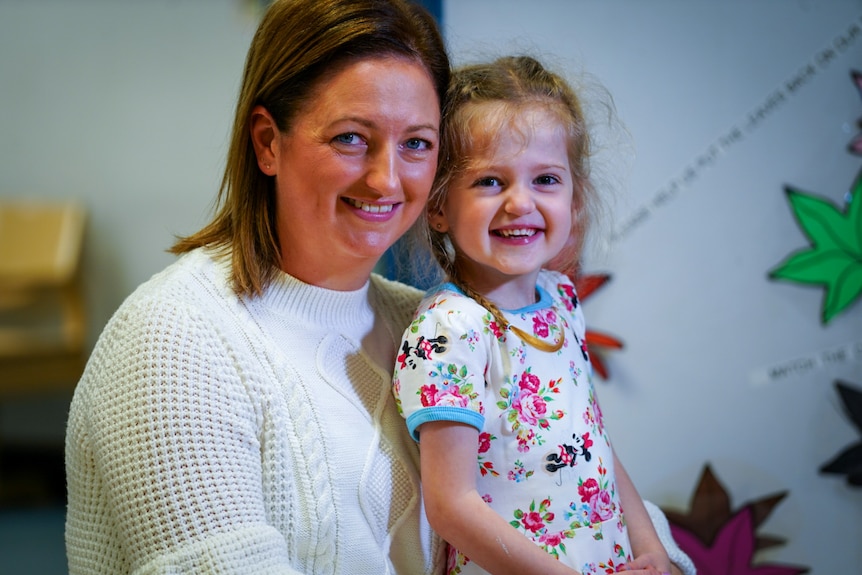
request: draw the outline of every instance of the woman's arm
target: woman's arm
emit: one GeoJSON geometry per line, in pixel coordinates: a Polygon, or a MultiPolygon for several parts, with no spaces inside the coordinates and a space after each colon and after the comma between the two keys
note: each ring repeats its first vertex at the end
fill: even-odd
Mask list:
{"type": "MultiPolygon", "coordinates": [[[[651,532],[657,537],[663,553],[670,561],[670,575],[696,575],[696,570],[692,561],[678,546],[672,536],[668,522],[663,512],[654,504],[639,497],[629,476],[615,455],[615,470],[618,486],[621,490],[621,499],[623,503],[626,520],[629,527],[629,535],[634,547],[636,538],[641,537],[644,532],[648,534],[651,532]],[[646,524],[642,515],[641,511],[646,513],[646,524]],[[629,487],[621,487],[621,481],[629,487]],[[635,496],[632,501],[631,497],[633,492],[635,496]]],[[[644,561],[637,561],[638,550],[635,546],[636,560],[629,564],[634,567],[641,567],[649,563],[650,558],[646,557],[644,561]]],[[[650,543],[644,541],[641,545],[650,543]]]]}
{"type": "Polygon", "coordinates": [[[104,572],[123,572],[128,568],[159,572],[225,569],[238,573],[257,573],[276,566],[289,573],[285,538],[266,522],[259,438],[255,409],[235,367],[235,358],[214,329],[198,315],[174,305],[126,306],[99,341],[74,399],[69,420],[67,461],[69,497],[67,540],[71,573],[91,573],[99,563],[104,572]]]}
{"type": "Polygon", "coordinates": [[[663,573],[671,573],[671,562],[659,537],[642,500],[620,460],[614,451],[614,469],[616,485],[622,506],[635,561],[629,562],[629,566],[640,568],[653,567],[663,573]]]}
{"type": "Polygon", "coordinates": [[[650,501],[644,500],[643,503],[652,521],[654,527],[671,561],[673,575],[696,575],[696,569],[693,562],[679,547],[673,538],[668,521],[661,509],[650,501]]]}

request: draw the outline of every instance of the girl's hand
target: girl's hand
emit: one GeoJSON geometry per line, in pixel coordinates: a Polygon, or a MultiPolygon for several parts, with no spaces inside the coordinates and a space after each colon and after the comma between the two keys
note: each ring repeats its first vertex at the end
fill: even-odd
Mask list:
{"type": "Polygon", "coordinates": [[[636,558],[625,565],[625,571],[633,571],[644,570],[648,573],[657,573],[663,575],[671,575],[671,565],[669,559],[665,553],[657,552],[650,552],[641,554],[636,558]]]}

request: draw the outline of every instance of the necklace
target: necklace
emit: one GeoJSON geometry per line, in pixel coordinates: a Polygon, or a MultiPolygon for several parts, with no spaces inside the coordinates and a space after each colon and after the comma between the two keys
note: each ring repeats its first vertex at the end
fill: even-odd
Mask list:
{"type": "Polygon", "coordinates": [[[534,335],[530,334],[511,324],[507,326],[512,332],[529,345],[541,351],[552,353],[559,351],[562,347],[565,341],[565,334],[562,328],[558,324],[560,335],[559,339],[553,343],[549,343],[541,339],[534,335]]]}

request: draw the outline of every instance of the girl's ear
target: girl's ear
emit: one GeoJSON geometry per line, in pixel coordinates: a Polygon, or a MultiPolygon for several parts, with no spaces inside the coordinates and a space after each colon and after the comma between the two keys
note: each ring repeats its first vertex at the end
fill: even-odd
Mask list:
{"type": "Polygon", "coordinates": [[[277,174],[277,148],[279,131],[276,122],[269,112],[262,105],[258,105],[253,108],[249,122],[250,136],[257,159],[259,169],[268,176],[273,176],[277,174]]]}
{"type": "Polygon", "coordinates": [[[428,219],[430,225],[433,230],[442,233],[447,232],[449,228],[448,221],[442,209],[437,209],[437,211],[429,212],[428,219]]]}

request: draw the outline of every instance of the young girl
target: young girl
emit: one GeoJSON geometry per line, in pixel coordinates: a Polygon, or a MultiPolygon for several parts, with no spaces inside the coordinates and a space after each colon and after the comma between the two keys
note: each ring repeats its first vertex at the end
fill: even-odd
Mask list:
{"type": "Polygon", "coordinates": [[[560,270],[572,271],[586,230],[588,198],[593,192],[588,175],[589,140],[579,100],[565,81],[530,57],[509,57],[456,71],[450,90],[450,108],[444,111],[443,150],[449,154],[429,201],[428,226],[431,248],[449,280],[426,297],[404,335],[394,374],[394,394],[411,434],[420,444],[422,485],[428,517],[434,529],[450,544],[448,574],[563,573],[670,573],[670,562],[639,496],[612,449],[593,388],[582,311],[572,283],[560,270]]]}

